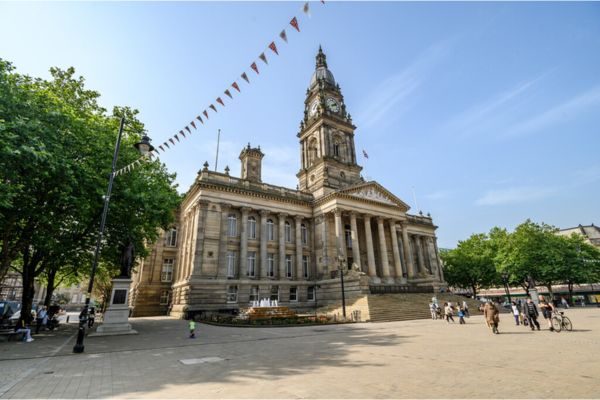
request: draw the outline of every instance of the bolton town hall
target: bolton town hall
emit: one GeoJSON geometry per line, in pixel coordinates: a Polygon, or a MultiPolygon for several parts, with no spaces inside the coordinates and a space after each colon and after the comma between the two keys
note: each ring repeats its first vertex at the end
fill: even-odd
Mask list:
{"type": "Polygon", "coordinates": [[[340,270],[344,273],[346,299],[350,310],[362,307],[369,297],[398,293],[433,292],[445,286],[435,235],[436,228],[430,216],[408,214],[409,206],[377,182],[363,179],[357,160],[354,138],[355,130],[340,89],[327,65],[325,54],[319,48],[316,64],[304,102],[305,112],[297,135],[301,154],[297,189],[275,186],[261,180],[261,165],[264,154],[259,147],[246,146],[240,152],[241,172],[239,177],[232,176],[227,167],[223,173],[208,170],[206,162],[182,202],[176,226],[162,234],[147,258],[142,261],[133,277],[130,300],[134,316],[165,315],[183,317],[204,312],[236,312],[264,299],[277,300],[278,304],[300,311],[308,311],[316,308],[341,306],[340,270]]]}

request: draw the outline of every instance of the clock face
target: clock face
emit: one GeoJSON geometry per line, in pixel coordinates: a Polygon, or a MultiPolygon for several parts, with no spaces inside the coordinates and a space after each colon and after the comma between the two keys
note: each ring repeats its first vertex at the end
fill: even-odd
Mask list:
{"type": "Polygon", "coordinates": [[[318,106],[318,102],[315,100],[311,105],[309,111],[309,113],[311,116],[316,114],[318,106]]]}
{"type": "Polygon", "coordinates": [[[332,98],[328,98],[326,101],[326,105],[328,109],[332,112],[337,113],[339,112],[340,108],[336,100],[332,98]]]}

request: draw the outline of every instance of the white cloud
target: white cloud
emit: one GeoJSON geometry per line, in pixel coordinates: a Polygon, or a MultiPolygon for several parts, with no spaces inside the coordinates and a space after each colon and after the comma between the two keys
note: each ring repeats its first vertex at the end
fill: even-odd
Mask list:
{"type": "Polygon", "coordinates": [[[548,198],[554,196],[560,191],[555,187],[514,187],[500,190],[489,190],[481,197],[475,201],[476,205],[484,206],[489,205],[495,205],[514,204],[539,200],[548,198]]]}

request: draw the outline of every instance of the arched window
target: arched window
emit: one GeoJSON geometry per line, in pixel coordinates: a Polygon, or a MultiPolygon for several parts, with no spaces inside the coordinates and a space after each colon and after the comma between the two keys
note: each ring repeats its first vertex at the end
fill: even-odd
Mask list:
{"type": "Polygon", "coordinates": [[[285,241],[289,243],[292,241],[291,227],[290,223],[286,221],[285,224],[284,231],[285,237],[285,241]]]}
{"type": "Polygon", "coordinates": [[[233,237],[237,236],[237,219],[235,215],[233,214],[229,214],[228,217],[228,236],[233,237]]]}
{"type": "Polygon", "coordinates": [[[267,240],[272,241],[274,240],[274,224],[272,219],[268,219],[267,222],[267,240]]]}
{"type": "Polygon", "coordinates": [[[255,217],[252,216],[248,218],[248,238],[251,239],[256,239],[256,221],[255,217]]]}

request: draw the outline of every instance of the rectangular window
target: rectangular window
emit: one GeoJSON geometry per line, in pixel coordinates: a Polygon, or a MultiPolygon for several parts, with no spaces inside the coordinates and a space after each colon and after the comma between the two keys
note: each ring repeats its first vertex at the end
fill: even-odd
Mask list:
{"type": "Polygon", "coordinates": [[[289,222],[285,222],[284,229],[284,231],[285,241],[289,243],[292,241],[291,226],[289,222]]]}
{"type": "Polygon", "coordinates": [[[248,220],[248,238],[251,239],[256,239],[256,220],[254,217],[250,217],[248,220]]]}
{"type": "Polygon", "coordinates": [[[272,286],[270,289],[270,300],[273,301],[279,301],[279,287],[277,286],[272,286]]]}
{"type": "Polygon", "coordinates": [[[249,300],[251,302],[260,300],[259,299],[259,287],[257,286],[252,286],[251,288],[249,300]]]}
{"type": "Polygon", "coordinates": [[[234,278],[235,276],[235,263],[236,255],[234,251],[228,251],[227,254],[227,277],[230,278],[234,278]]]}
{"type": "Polygon", "coordinates": [[[308,241],[308,231],[306,225],[302,224],[301,227],[301,241],[302,245],[307,245],[308,241]]]}
{"type": "Polygon", "coordinates": [[[309,277],[309,256],[305,255],[303,255],[302,258],[302,269],[304,279],[309,277]]]}
{"type": "Polygon", "coordinates": [[[172,228],[166,232],[165,242],[165,246],[170,247],[175,247],[177,242],[177,228],[172,228]]]}
{"type": "Polygon", "coordinates": [[[293,274],[292,256],[290,255],[286,255],[285,259],[286,273],[286,277],[288,278],[292,278],[293,274]]]}
{"type": "Polygon", "coordinates": [[[292,302],[296,302],[298,301],[297,292],[297,287],[290,287],[289,301],[292,302]]]}
{"type": "Polygon", "coordinates": [[[229,216],[228,214],[228,236],[231,237],[235,237],[237,234],[237,219],[235,215],[234,214],[230,214],[229,216]]]}
{"type": "Polygon", "coordinates": [[[230,303],[236,303],[237,301],[237,296],[238,290],[237,286],[228,286],[227,293],[227,302],[230,303]]]}
{"type": "Polygon", "coordinates": [[[275,264],[274,259],[274,255],[273,253],[269,253],[267,256],[267,276],[270,277],[274,277],[274,272],[275,268],[274,266],[275,264]]]}
{"type": "Polygon", "coordinates": [[[310,301],[315,301],[315,298],[316,290],[315,286],[309,286],[307,292],[307,300],[310,301]]]}
{"type": "Polygon", "coordinates": [[[267,221],[267,240],[272,241],[274,240],[274,224],[272,220],[270,219],[268,220],[267,221]]]}
{"type": "Polygon", "coordinates": [[[254,277],[255,275],[255,269],[256,253],[254,252],[248,252],[247,265],[248,270],[247,273],[249,277],[254,277]]]}
{"type": "Polygon", "coordinates": [[[161,273],[161,282],[170,282],[172,281],[174,260],[173,258],[166,258],[168,259],[164,259],[162,268],[161,273]]]}
{"type": "Polygon", "coordinates": [[[345,235],[346,245],[348,248],[352,248],[352,237],[351,230],[349,226],[346,226],[345,231],[345,235]]]}
{"type": "Polygon", "coordinates": [[[163,305],[167,305],[169,302],[170,292],[167,290],[163,290],[162,292],[161,290],[160,303],[158,304],[163,305]]]}

